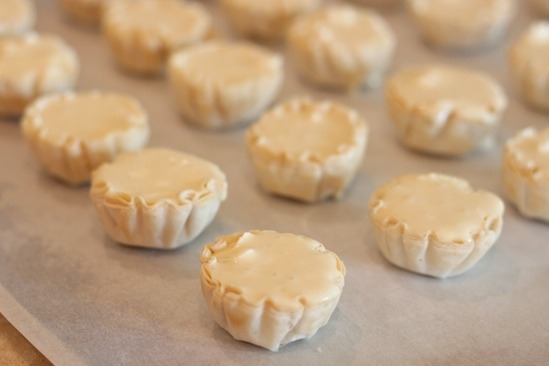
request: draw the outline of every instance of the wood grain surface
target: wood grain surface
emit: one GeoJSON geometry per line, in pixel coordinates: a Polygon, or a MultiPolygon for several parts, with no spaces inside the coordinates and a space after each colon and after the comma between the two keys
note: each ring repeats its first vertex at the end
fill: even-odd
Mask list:
{"type": "Polygon", "coordinates": [[[52,364],[22,335],[14,328],[2,314],[0,314],[0,365],[6,365],[17,366],[21,365],[42,366],[48,366],[52,364]]]}

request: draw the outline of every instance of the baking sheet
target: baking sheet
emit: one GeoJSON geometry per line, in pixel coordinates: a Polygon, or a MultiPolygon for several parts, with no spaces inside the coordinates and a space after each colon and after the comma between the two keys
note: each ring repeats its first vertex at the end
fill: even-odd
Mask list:
{"type": "MultiPolygon", "coordinates": [[[[190,152],[215,162],[227,173],[230,194],[212,225],[191,244],[173,252],[138,250],[117,245],[105,236],[90,203],[87,188],[67,188],[41,172],[24,143],[16,121],[0,121],[0,311],[55,365],[118,364],[331,365],[400,364],[414,365],[463,364],[544,364],[549,356],[549,225],[521,218],[513,207],[507,206],[502,236],[490,252],[470,271],[459,277],[442,281],[407,273],[388,264],[377,250],[366,207],[370,195],[374,188],[401,173],[434,171],[461,176],[474,185],[502,195],[499,158],[503,141],[525,126],[547,127],[549,116],[530,111],[520,103],[507,75],[504,44],[478,54],[458,55],[430,51],[417,38],[410,21],[402,10],[384,13],[400,40],[394,68],[427,62],[447,62],[481,69],[499,80],[509,93],[510,102],[497,149],[463,159],[438,159],[408,152],[396,143],[380,91],[366,91],[351,95],[317,91],[298,81],[290,64],[281,99],[302,94],[337,100],[360,111],[370,124],[371,136],[367,155],[352,186],[340,201],[306,205],[269,196],[259,190],[244,150],[244,129],[216,133],[195,129],[183,123],[176,113],[165,80],[132,78],[116,70],[99,32],[71,25],[63,18],[53,0],[39,0],[38,30],[61,34],[79,52],[82,68],[79,90],[94,88],[127,92],[137,97],[149,112],[152,124],[151,146],[165,146],[190,152]],[[199,283],[199,255],[203,244],[219,235],[251,229],[267,229],[304,234],[322,242],[341,257],[347,268],[346,285],[339,305],[329,324],[310,340],[294,342],[275,353],[235,340],[213,322],[203,301],[199,283]]],[[[510,32],[515,37],[532,18],[522,1],[520,12],[510,32]]],[[[226,31],[215,2],[204,2],[215,13],[219,30],[226,31]]]]}

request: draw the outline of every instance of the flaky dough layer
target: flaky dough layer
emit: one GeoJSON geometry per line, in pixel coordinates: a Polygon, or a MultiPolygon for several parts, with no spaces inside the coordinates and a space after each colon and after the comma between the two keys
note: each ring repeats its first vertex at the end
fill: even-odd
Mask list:
{"type": "Polygon", "coordinates": [[[223,236],[204,247],[201,257],[201,282],[202,292],[211,313],[217,324],[229,332],[235,339],[246,341],[276,352],[279,347],[296,340],[311,337],[328,322],[338,303],[344,285],[345,267],[337,255],[325,249],[321,243],[306,237],[293,234],[254,230],[247,232],[223,236]]]}
{"type": "Polygon", "coordinates": [[[150,148],[141,151],[122,154],[111,163],[103,165],[93,173],[90,195],[101,223],[107,233],[114,241],[131,246],[164,249],[175,249],[192,241],[213,221],[221,203],[227,198],[227,183],[224,173],[214,164],[195,156],[163,148],[150,148]]]}
{"type": "Polygon", "coordinates": [[[434,173],[418,175],[412,174],[398,177],[379,188],[372,194],[369,204],[369,212],[373,223],[378,246],[385,258],[394,265],[417,273],[440,278],[455,276],[466,271],[479,261],[495,242],[501,232],[504,203],[496,196],[487,192],[474,190],[466,180],[434,173]]]}
{"type": "Polygon", "coordinates": [[[279,105],[262,116],[259,121],[250,127],[246,135],[247,150],[261,187],[268,192],[310,203],[341,196],[354,177],[363,158],[366,149],[369,129],[366,123],[356,112],[335,103],[327,102],[315,102],[306,98],[296,98],[279,105]]]}

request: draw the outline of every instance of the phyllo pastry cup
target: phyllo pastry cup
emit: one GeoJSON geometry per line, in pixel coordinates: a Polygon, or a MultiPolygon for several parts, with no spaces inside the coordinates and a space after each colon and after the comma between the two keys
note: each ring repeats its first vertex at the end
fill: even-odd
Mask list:
{"type": "Polygon", "coordinates": [[[0,8],[0,37],[7,36],[14,36],[21,35],[29,31],[34,27],[36,19],[36,11],[35,6],[32,0],[2,0],[0,8]]]}
{"type": "Polygon", "coordinates": [[[325,249],[322,244],[312,239],[299,235],[269,231],[250,231],[220,237],[216,241],[205,246],[201,256],[201,281],[202,291],[210,312],[217,324],[229,332],[235,339],[245,341],[275,351],[281,346],[296,340],[311,337],[328,322],[337,305],[344,285],[345,267],[336,254],[325,249]]]}
{"type": "Polygon", "coordinates": [[[45,94],[71,90],[75,84],[79,73],[79,64],[76,52],[62,39],[54,35],[43,35],[35,33],[31,33],[15,37],[0,37],[0,117],[17,117],[22,114],[27,106],[36,98],[45,94]]]}
{"type": "Polygon", "coordinates": [[[288,31],[288,50],[298,72],[304,79],[317,86],[351,91],[362,87],[375,88],[382,84],[386,72],[391,65],[396,45],[396,38],[386,21],[374,11],[355,7],[348,5],[332,5],[303,16],[297,19],[288,31]]]}
{"type": "Polygon", "coordinates": [[[516,0],[408,0],[409,10],[420,34],[426,43],[439,48],[462,51],[469,50],[476,50],[494,44],[503,38],[516,13],[516,0]]]}
{"type": "Polygon", "coordinates": [[[169,81],[178,107],[186,122],[203,127],[215,129],[230,127],[249,122],[254,119],[275,100],[283,82],[283,59],[278,55],[265,48],[247,42],[211,41],[181,50],[174,54],[169,60],[169,81]]]}
{"type": "Polygon", "coordinates": [[[544,111],[549,112],[549,21],[539,21],[530,25],[511,45],[509,49],[508,56],[511,75],[516,86],[525,101],[534,108],[544,111]]]}
{"type": "Polygon", "coordinates": [[[322,0],[271,0],[267,1],[247,0],[221,0],[220,4],[233,28],[238,31],[241,35],[268,41],[280,40],[284,38],[288,28],[296,18],[313,10],[320,6],[322,0]]]}
{"type": "Polygon", "coordinates": [[[549,129],[538,131],[533,128],[526,128],[507,141],[503,155],[503,181],[505,190],[509,199],[518,209],[520,213],[527,217],[539,219],[549,222],[549,129]]]}
{"type": "Polygon", "coordinates": [[[117,0],[105,2],[102,20],[103,32],[116,61],[124,69],[137,74],[152,75],[162,72],[170,55],[180,49],[204,41],[211,31],[212,22],[209,14],[203,5],[197,2],[174,0],[117,0]]]}
{"type": "Polygon", "coordinates": [[[320,201],[329,198],[339,198],[353,179],[362,161],[366,148],[369,128],[365,121],[353,110],[332,102],[315,102],[306,98],[298,98],[284,102],[263,115],[259,120],[248,129],[246,137],[247,150],[260,185],[267,192],[309,203],[320,201]]]}
{"type": "Polygon", "coordinates": [[[402,144],[411,149],[435,155],[459,157],[477,151],[486,150],[493,146],[504,113],[507,107],[507,98],[503,89],[494,79],[482,73],[457,67],[441,65],[431,65],[403,69],[391,76],[386,85],[386,103],[397,135],[402,144]]]}
{"type": "Polygon", "coordinates": [[[112,161],[120,152],[139,150],[145,146],[149,138],[148,116],[139,102],[133,98],[122,94],[95,91],[87,92],[54,94],[40,98],[27,108],[22,123],[23,133],[35,157],[48,173],[66,183],[74,185],[88,182],[92,171],[105,162],[112,161]]]}
{"type": "Polygon", "coordinates": [[[166,249],[177,248],[192,241],[208,226],[215,216],[221,203],[227,197],[227,183],[224,173],[214,164],[195,156],[163,148],[149,148],[141,151],[122,154],[111,163],[104,164],[94,172],[92,179],[91,196],[101,223],[107,233],[114,241],[131,246],[166,249]]]}
{"type": "Polygon", "coordinates": [[[491,193],[474,189],[464,179],[432,173],[426,174],[400,176],[379,188],[373,193],[369,203],[369,211],[374,227],[378,246],[385,258],[394,265],[421,274],[441,278],[459,275],[473,266],[491,247],[499,236],[501,230],[504,205],[501,199],[491,193]]]}

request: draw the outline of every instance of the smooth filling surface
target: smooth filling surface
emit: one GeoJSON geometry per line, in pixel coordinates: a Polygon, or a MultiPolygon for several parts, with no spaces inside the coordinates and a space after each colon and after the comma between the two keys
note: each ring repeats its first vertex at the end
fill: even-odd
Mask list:
{"type": "Polygon", "coordinates": [[[434,104],[446,102],[459,105],[496,106],[500,104],[501,95],[497,85],[493,84],[490,80],[477,73],[455,68],[438,67],[428,67],[408,69],[400,72],[392,78],[390,92],[394,92],[411,105],[434,104]]]}
{"type": "Polygon", "coordinates": [[[513,139],[508,146],[513,154],[519,165],[527,169],[532,173],[532,177],[537,180],[549,184],[549,128],[536,133],[534,130],[528,130],[518,137],[513,139]]]}
{"type": "Polygon", "coordinates": [[[269,299],[273,301],[276,306],[293,307],[300,302],[304,304],[318,304],[338,296],[343,286],[344,270],[339,267],[338,260],[335,254],[325,250],[321,244],[311,239],[293,234],[285,234],[268,231],[246,232],[234,243],[228,243],[228,247],[215,252],[212,260],[205,264],[207,270],[213,280],[219,282],[224,289],[238,291],[247,301],[256,304],[269,299]]]}
{"type": "Polygon", "coordinates": [[[23,38],[12,38],[0,39],[0,78],[17,79],[24,76],[29,73],[37,72],[43,72],[49,68],[57,60],[64,60],[66,51],[56,42],[50,37],[28,36],[23,38]]]}
{"type": "Polygon", "coordinates": [[[225,0],[224,2],[231,5],[249,12],[254,13],[260,12],[261,15],[268,14],[277,15],[279,12],[281,16],[290,14],[296,11],[313,8],[315,6],[321,1],[317,0],[271,0],[267,1],[249,0],[225,0]]]}
{"type": "Polygon", "coordinates": [[[147,149],[142,151],[122,154],[112,163],[103,165],[98,171],[96,178],[108,183],[112,192],[126,194],[132,196],[141,196],[147,201],[155,201],[163,199],[172,199],[176,200],[187,193],[192,197],[195,193],[201,191],[213,179],[222,180],[220,171],[212,164],[194,156],[167,149],[147,149]]]}
{"type": "Polygon", "coordinates": [[[405,225],[407,234],[422,236],[432,233],[442,240],[447,241],[460,242],[469,238],[483,227],[486,220],[491,220],[502,213],[503,207],[501,201],[491,193],[473,191],[466,181],[459,179],[437,174],[428,174],[426,175],[409,175],[397,178],[382,188],[382,192],[377,192],[376,197],[380,202],[374,212],[375,218],[388,224],[395,220],[405,225]]]}
{"type": "Polygon", "coordinates": [[[216,42],[201,46],[190,51],[179,55],[174,62],[184,70],[185,74],[191,75],[195,78],[225,84],[230,84],[248,81],[273,74],[281,61],[275,55],[246,44],[232,44],[220,42],[216,42]]]}
{"type": "Polygon", "coordinates": [[[314,37],[323,41],[336,43],[340,46],[344,46],[352,48],[359,48],[368,45],[373,48],[376,44],[383,44],[386,40],[386,36],[383,32],[379,23],[370,13],[363,11],[359,11],[349,6],[337,6],[320,12],[307,18],[302,24],[301,28],[304,37],[314,37]]]}
{"type": "Polygon", "coordinates": [[[116,131],[122,131],[136,125],[143,125],[145,118],[143,110],[131,99],[120,95],[87,93],[55,99],[41,111],[43,125],[51,135],[75,137],[82,140],[93,140],[100,139],[116,131]]]}
{"type": "Polygon", "coordinates": [[[428,14],[434,17],[442,19],[447,19],[467,21],[476,23],[486,19],[496,18],[497,13],[510,7],[505,0],[411,0],[412,7],[416,13],[423,14],[428,14]]]}
{"type": "Polygon", "coordinates": [[[190,32],[204,31],[207,26],[207,15],[202,13],[199,9],[192,4],[187,4],[183,2],[171,0],[146,0],[142,1],[126,0],[112,6],[109,11],[109,20],[133,29],[139,29],[146,33],[150,33],[163,36],[167,39],[178,39],[190,32]]]}
{"type": "Polygon", "coordinates": [[[26,22],[32,15],[32,11],[28,1],[20,0],[1,0],[0,11],[0,30],[1,32],[4,28],[8,28],[16,26],[20,23],[26,22]]]}
{"type": "Polygon", "coordinates": [[[297,101],[292,101],[284,104],[265,115],[257,124],[252,127],[254,133],[258,138],[258,143],[276,153],[284,153],[293,158],[299,158],[306,154],[322,159],[341,153],[341,146],[354,144],[356,130],[350,122],[349,112],[330,103],[313,103],[297,101]]]}
{"type": "MultiPolygon", "coordinates": [[[[541,23],[541,22],[532,26],[521,40],[519,46],[521,49],[522,56],[532,61],[545,63],[545,65],[549,65],[549,22],[541,23]]],[[[549,67],[545,70],[549,70],[549,67]]]]}

